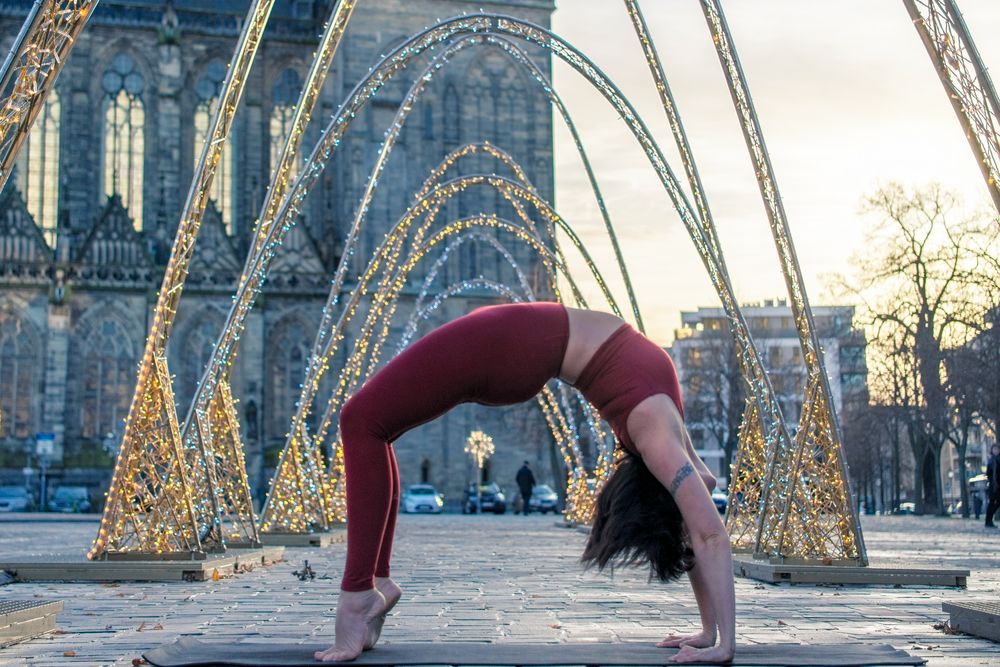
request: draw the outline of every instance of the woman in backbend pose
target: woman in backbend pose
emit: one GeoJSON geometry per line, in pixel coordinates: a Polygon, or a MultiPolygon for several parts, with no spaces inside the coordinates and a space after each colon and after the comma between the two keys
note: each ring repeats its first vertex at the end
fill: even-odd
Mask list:
{"type": "Polygon", "coordinates": [[[735,608],[730,541],[709,493],[716,481],[693,450],[683,422],[679,383],[675,368],[666,353],[617,317],[604,313],[567,308],[557,303],[525,303],[483,307],[424,336],[374,374],[342,408],[340,422],[345,464],[347,508],[347,556],[336,615],[335,646],[315,654],[322,661],[350,661],[377,642],[385,616],[401,597],[401,590],[390,578],[389,566],[399,494],[399,476],[391,443],[409,430],[430,421],[462,402],[503,405],[527,401],[555,376],[579,389],[607,420],[627,454],[617,466],[598,497],[591,535],[581,560],[591,566],[649,563],[652,573],[664,582],[688,572],[700,612],[702,632],[685,636],[670,635],[658,646],[679,648],[675,662],[727,662],[734,656],[735,608]]]}

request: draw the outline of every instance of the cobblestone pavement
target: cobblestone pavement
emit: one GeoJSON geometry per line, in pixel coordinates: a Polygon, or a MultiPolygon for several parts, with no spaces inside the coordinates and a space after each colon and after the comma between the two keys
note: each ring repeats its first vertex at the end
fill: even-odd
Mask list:
{"type": "MultiPolygon", "coordinates": [[[[584,535],[556,526],[551,516],[401,516],[400,520],[393,574],[404,588],[404,598],[387,622],[383,636],[388,641],[442,640],[540,642],[655,641],[671,631],[692,631],[699,624],[696,605],[686,580],[667,585],[651,584],[640,571],[620,571],[613,577],[581,572],[577,562],[584,535]]],[[[338,543],[327,549],[287,549],[285,562],[217,582],[157,584],[16,584],[0,586],[0,598],[64,599],[58,633],[0,650],[1,665],[131,665],[144,649],[169,642],[181,635],[242,639],[266,636],[289,642],[324,642],[333,637],[335,605],[344,546],[338,543]],[[302,583],[292,574],[307,557],[319,577],[302,583]]],[[[932,626],[948,619],[940,602],[997,598],[1000,593],[1000,531],[987,532],[978,522],[922,517],[871,517],[863,523],[871,559],[911,559],[923,566],[967,567],[972,570],[968,590],[915,587],[774,586],[737,578],[738,642],[888,643],[928,659],[930,665],[1000,665],[1000,644],[964,635],[950,635],[932,626]]],[[[96,522],[0,522],[0,558],[54,552],[83,554],[96,531],[96,522]]]]}

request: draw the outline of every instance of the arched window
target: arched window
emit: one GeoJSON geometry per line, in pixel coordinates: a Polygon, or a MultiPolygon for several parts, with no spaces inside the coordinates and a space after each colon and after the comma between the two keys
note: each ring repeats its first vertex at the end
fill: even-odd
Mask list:
{"type": "MultiPolygon", "coordinates": [[[[205,144],[209,137],[211,121],[218,107],[223,83],[227,74],[227,67],[225,63],[217,59],[211,61],[198,79],[195,88],[198,100],[194,116],[194,137],[195,147],[193,158],[196,169],[205,144]]],[[[224,225],[231,235],[236,232],[233,227],[233,163],[232,154],[233,140],[231,136],[223,145],[221,158],[217,166],[211,189],[211,196],[220,212],[224,225]]]]}
{"type": "Polygon", "coordinates": [[[183,344],[178,356],[184,361],[179,376],[180,381],[177,391],[177,404],[185,406],[189,405],[194,395],[203,373],[208,364],[222,328],[221,318],[216,318],[214,314],[205,316],[191,329],[183,340],[183,344]]]}
{"type": "MultiPolygon", "coordinates": [[[[273,87],[272,94],[273,105],[270,122],[270,166],[272,173],[277,167],[281,152],[291,131],[297,100],[303,85],[302,79],[296,70],[287,67],[279,76],[273,87]]],[[[302,156],[291,165],[287,177],[290,182],[296,175],[302,156]]]]}
{"type": "Polygon", "coordinates": [[[433,141],[435,137],[434,126],[434,110],[430,100],[425,100],[423,114],[423,139],[429,141],[433,141]]]}
{"type": "Polygon", "coordinates": [[[2,414],[0,421],[0,438],[26,438],[36,432],[34,408],[37,376],[41,369],[38,337],[31,334],[21,319],[11,316],[0,315],[0,410],[2,414]]]}
{"type": "Polygon", "coordinates": [[[270,387],[268,394],[271,404],[268,413],[269,428],[268,433],[269,438],[283,438],[288,431],[299,397],[311,348],[309,338],[301,322],[294,320],[283,324],[270,339],[269,347],[268,380],[270,387]]]}
{"type": "Polygon", "coordinates": [[[122,420],[126,417],[129,407],[136,360],[130,337],[117,321],[108,319],[102,322],[91,334],[86,342],[82,364],[82,401],[80,405],[80,436],[87,438],[102,439],[110,433],[120,434],[122,420]]]}
{"type": "Polygon", "coordinates": [[[102,77],[102,88],[104,92],[103,178],[105,195],[118,194],[132,217],[135,229],[142,230],[143,189],[143,168],[145,112],[142,96],[145,86],[144,78],[137,70],[131,57],[125,54],[118,54],[102,77]]]}
{"type": "Polygon", "coordinates": [[[460,139],[461,121],[461,115],[459,98],[456,90],[453,85],[448,85],[444,94],[443,105],[444,109],[443,120],[443,131],[445,148],[448,152],[458,147],[460,139]]]}
{"type": "Polygon", "coordinates": [[[462,264],[460,268],[460,278],[466,280],[478,277],[479,271],[478,242],[474,239],[470,239],[462,245],[461,252],[462,264]]]}
{"type": "Polygon", "coordinates": [[[39,227],[43,230],[49,248],[55,248],[58,216],[59,188],[60,99],[57,91],[53,88],[38,115],[19,157],[18,186],[24,197],[28,210],[39,227]]]}

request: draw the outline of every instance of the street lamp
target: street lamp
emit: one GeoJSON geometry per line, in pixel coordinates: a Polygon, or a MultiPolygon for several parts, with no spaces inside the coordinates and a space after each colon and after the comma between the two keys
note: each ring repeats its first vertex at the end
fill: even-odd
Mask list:
{"type": "Polygon", "coordinates": [[[475,463],[477,468],[477,476],[475,485],[477,501],[476,511],[481,513],[481,490],[480,485],[483,465],[486,459],[493,455],[495,448],[492,438],[482,431],[476,430],[471,433],[466,442],[464,451],[470,455],[475,463]]]}

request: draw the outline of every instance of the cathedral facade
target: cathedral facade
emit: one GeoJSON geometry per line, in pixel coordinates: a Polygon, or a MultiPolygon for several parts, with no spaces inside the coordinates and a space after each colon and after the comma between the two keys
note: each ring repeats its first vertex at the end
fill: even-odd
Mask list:
{"type": "MultiPolygon", "coordinates": [[[[37,485],[37,466],[45,462],[54,484],[86,484],[98,502],[106,487],[132,396],[156,297],[182,210],[249,2],[242,0],[194,1],[103,0],[80,36],[18,158],[17,168],[0,197],[0,484],[37,485]],[[41,462],[38,441],[53,443],[41,462]]],[[[342,260],[345,239],[384,136],[414,79],[434,54],[419,58],[384,88],[352,123],[271,265],[270,276],[247,325],[231,375],[254,495],[262,498],[288,431],[334,270],[342,260]]],[[[183,419],[229,310],[261,207],[320,34],[335,2],[327,0],[279,0],[275,5],[218,168],[168,348],[179,419],[183,419]]],[[[544,199],[553,201],[552,113],[543,87],[499,48],[486,46],[466,49],[437,74],[413,109],[379,183],[348,276],[356,277],[387,231],[402,216],[427,177],[449,152],[468,142],[488,141],[512,156],[544,199]]],[[[509,488],[522,461],[532,462],[541,481],[559,483],[563,476],[542,416],[534,404],[502,409],[465,406],[405,436],[396,448],[404,484],[430,481],[454,501],[476,474],[462,448],[470,430],[484,430],[497,442],[488,477],[509,488]]],[[[479,10],[513,15],[548,27],[553,0],[514,0],[484,3],[461,0],[362,0],[356,9],[301,145],[306,156],[341,103],[382,56],[437,20],[479,10]]],[[[537,298],[550,297],[535,251],[498,232],[457,246],[428,285],[430,298],[475,277],[516,287],[527,277],[537,298]]],[[[443,221],[484,212],[513,218],[512,207],[489,188],[470,188],[445,206],[443,221]]],[[[470,286],[449,299],[420,327],[417,335],[478,306],[503,300],[492,291],[470,286]]],[[[393,350],[425,281],[426,269],[418,269],[405,289],[386,347],[393,350]]],[[[11,0],[0,5],[0,48],[9,49],[32,0],[11,0]]],[[[454,173],[512,173],[503,164],[480,155],[461,160],[454,173]]],[[[545,76],[551,76],[550,58],[542,48],[521,45],[545,76]]],[[[342,349],[330,366],[334,374],[347,353],[342,349]]]]}

